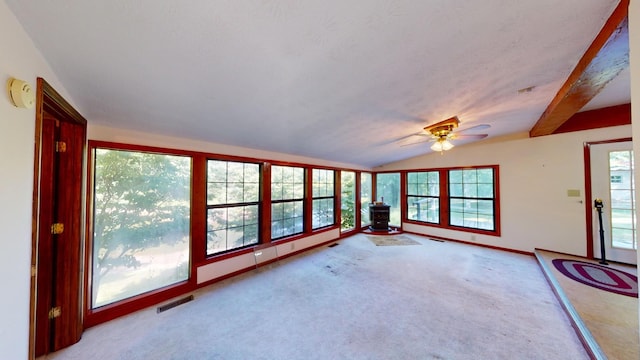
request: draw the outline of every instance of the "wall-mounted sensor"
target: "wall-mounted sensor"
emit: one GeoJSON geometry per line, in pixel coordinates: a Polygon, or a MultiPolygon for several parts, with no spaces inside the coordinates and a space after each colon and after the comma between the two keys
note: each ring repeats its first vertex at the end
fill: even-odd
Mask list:
{"type": "Polygon", "coordinates": [[[35,94],[33,90],[30,85],[26,82],[15,78],[11,78],[8,82],[9,96],[14,106],[22,108],[30,109],[34,107],[35,103],[35,94]]]}

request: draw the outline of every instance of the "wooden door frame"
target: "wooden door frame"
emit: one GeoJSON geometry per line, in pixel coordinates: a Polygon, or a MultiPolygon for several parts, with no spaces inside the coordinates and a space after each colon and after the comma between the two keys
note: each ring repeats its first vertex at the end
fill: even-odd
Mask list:
{"type": "MultiPolygon", "coordinates": [[[[43,125],[45,110],[62,120],[82,127],[84,131],[84,141],[86,145],[86,134],[87,120],[77,111],[50,85],[42,78],[38,77],[37,82],[35,127],[34,154],[33,200],[32,207],[31,272],[30,293],[29,336],[29,359],[35,359],[36,321],[37,290],[38,240],[41,229],[41,224],[39,223],[40,205],[40,179],[41,170],[43,125]]],[[[80,317],[83,309],[79,309],[80,317]]],[[[84,211],[84,206],[82,206],[80,211],[84,211]]],[[[81,230],[81,236],[85,233],[81,230]]],[[[83,264],[82,258],[79,264],[83,264]]],[[[86,153],[83,149],[82,154],[86,153]]],[[[80,216],[84,216],[83,212],[80,216]]],[[[85,223],[81,220],[81,224],[85,223]]],[[[81,244],[85,243],[81,240],[81,244]]]]}
{"type": "Polygon", "coordinates": [[[584,156],[584,166],[585,188],[585,211],[586,223],[585,221],[586,229],[586,242],[587,258],[594,259],[594,247],[592,226],[593,220],[593,206],[592,208],[593,197],[591,189],[592,185],[591,176],[591,146],[596,145],[632,141],[631,136],[626,138],[621,138],[606,140],[585,142],[583,146],[584,156]]]}

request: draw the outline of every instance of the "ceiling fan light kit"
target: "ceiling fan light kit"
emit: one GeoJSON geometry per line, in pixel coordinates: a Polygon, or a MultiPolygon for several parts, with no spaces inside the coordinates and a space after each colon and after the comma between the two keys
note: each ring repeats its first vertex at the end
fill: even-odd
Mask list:
{"type": "Polygon", "coordinates": [[[455,146],[445,138],[446,139],[440,138],[430,147],[433,151],[441,152],[446,151],[451,149],[455,146]]]}

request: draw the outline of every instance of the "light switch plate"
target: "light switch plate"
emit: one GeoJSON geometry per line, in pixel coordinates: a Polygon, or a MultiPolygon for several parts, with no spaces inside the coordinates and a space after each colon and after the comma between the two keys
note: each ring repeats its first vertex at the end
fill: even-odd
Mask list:
{"type": "Polygon", "coordinates": [[[570,197],[580,197],[580,190],[578,189],[568,189],[567,192],[567,196],[570,197]]]}

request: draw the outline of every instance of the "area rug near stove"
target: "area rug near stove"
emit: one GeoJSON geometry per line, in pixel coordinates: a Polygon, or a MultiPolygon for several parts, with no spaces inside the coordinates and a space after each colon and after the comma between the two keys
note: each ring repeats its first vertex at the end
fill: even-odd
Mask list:
{"type": "Polygon", "coordinates": [[[387,236],[377,235],[366,236],[371,241],[377,246],[386,246],[407,245],[421,245],[420,243],[404,235],[387,236]]]}
{"type": "Polygon", "coordinates": [[[571,279],[592,287],[626,296],[634,297],[638,297],[638,281],[636,276],[620,270],[592,263],[566,259],[555,259],[551,262],[559,272],[571,279]]]}

